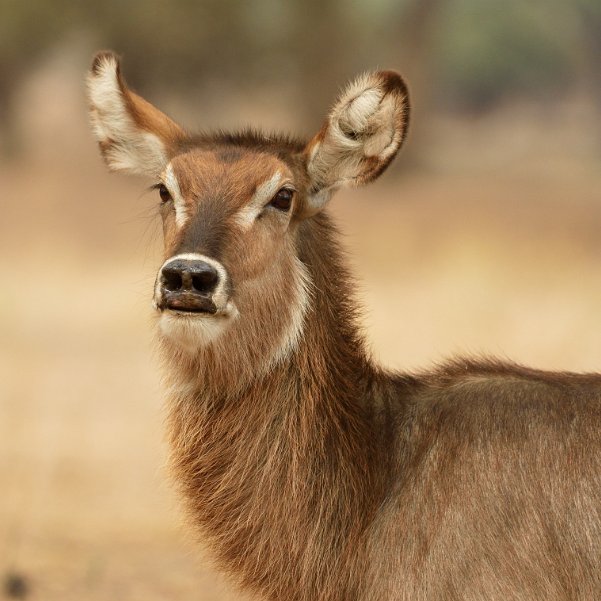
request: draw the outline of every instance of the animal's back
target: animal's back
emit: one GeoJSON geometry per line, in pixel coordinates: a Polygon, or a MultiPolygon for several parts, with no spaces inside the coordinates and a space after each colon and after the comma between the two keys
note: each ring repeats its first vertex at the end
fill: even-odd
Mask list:
{"type": "Polygon", "coordinates": [[[388,584],[372,598],[468,600],[474,599],[601,599],[601,376],[547,373],[508,365],[455,363],[429,376],[398,380],[400,402],[397,420],[397,441],[394,485],[372,533],[374,563],[378,569],[374,582],[388,584]]]}

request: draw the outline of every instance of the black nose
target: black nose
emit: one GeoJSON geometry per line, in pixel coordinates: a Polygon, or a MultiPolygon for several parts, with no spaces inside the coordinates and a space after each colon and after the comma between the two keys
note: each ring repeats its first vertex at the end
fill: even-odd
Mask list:
{"type": "Polygon", "coordinates": [[[213,265],[201,260],[176,259],[168,263],[162,268],[160,278],[163,301],[164,306],[168,308],[182,311],[203,312],[215,313],[215,307],[210,297],[217,287],[219,280],[219,273],[213,265]]]}
{"type": "Polygon", "coordinates": [[[171,262],[164,266],[162,270],[162,278],[163,288],[171,292],[183,291],[196,292],[203,294],[211,294],[217,286],[219,279],[219,275],[215,267],[204,261],[198,260],[187,260],[179,259],[171,262]]]}

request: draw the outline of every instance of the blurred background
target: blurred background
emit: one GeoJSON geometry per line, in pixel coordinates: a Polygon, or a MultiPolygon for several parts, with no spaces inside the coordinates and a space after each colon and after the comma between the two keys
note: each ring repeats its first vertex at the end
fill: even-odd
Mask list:
{"type": "Polygon", "coordinates": [[[601,366],[601,6],[598,0],[372,0],[368,1],[316,0],[233,2],[222,0],[112,0],[86,3],[63,0],[0,0],[0,179],[3,196],[0,229],[0,439],[0,597],[46,600],[222,600],[238,598],[200,556],[187,531],[165,469],[160,381],[152,348],[150,296],[161,245],[155,195],[144,192],[147,182],[105,173],[87,124],[83,78],[96,49],[111,48],[122,54],[125,75],[134,88],[190,129],[252,125],[312,136],[341,86],[360,71],[379,67],[398,69],[408,80],[414,109],[407,144],[385,176],[367,188],[340,192],[332,204],[358,277],[366,330],[375,357],[395,369],[419,369],[457,353],[492,354],[547,369],[599,370],[601,366]]]}

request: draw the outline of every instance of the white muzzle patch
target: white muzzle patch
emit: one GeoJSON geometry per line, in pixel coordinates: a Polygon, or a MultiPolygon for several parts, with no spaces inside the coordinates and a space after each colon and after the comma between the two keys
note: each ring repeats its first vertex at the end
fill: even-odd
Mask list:
{"type": "Polygon", "coordinates": [[[228,296],[229,281],[227,272],[221,263],[207,256],[197,253],[182,253],[169,258],[159,269],[154,291],[153,306],[160,312],[159,327],[160,333],[185,351],[192,353],[212,342],[225,330],[238,315],[238,311],[234,303],[228,296]],[[202,261],[213,266],[219,275],[219,280],[217,286],[211,295],[211,299],[216,308],[216,312],[211,314],[203,313],[188,313],[162,308],[162,300],[163,290],[161,276],[163,268],[170,263],[179,260],[202,261]]]}

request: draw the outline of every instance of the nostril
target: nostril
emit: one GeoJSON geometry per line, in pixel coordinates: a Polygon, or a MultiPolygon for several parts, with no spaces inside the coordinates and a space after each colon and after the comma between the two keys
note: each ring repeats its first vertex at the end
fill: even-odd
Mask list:
{"type": "Polygon", "coordinates": [[[165,292],[181,294],[194,294],[209,295],[213,293],[217,287],[220,277],[216,268],[212,265],[204,261],[179,260],[175,260],[163,267],[161,275],[161,286],[165,292]]]}
{"type": "Polygon", "coordinates": [[[162,275],[164,289],[165,288],[170,291],[176,291],[182,288],[183,284],[181,275],[178,271],[169,269],[164,269],[162,275]]]}
{"type": "Polygon", "coordinates": [[[218,276],[216,272],[212,271],[205,271],[198,274],[194,274],[192,277],[192,284],[194,289],[200,292],[210,292],[214,289],[216,285],[218,280],[218,276]]]}

